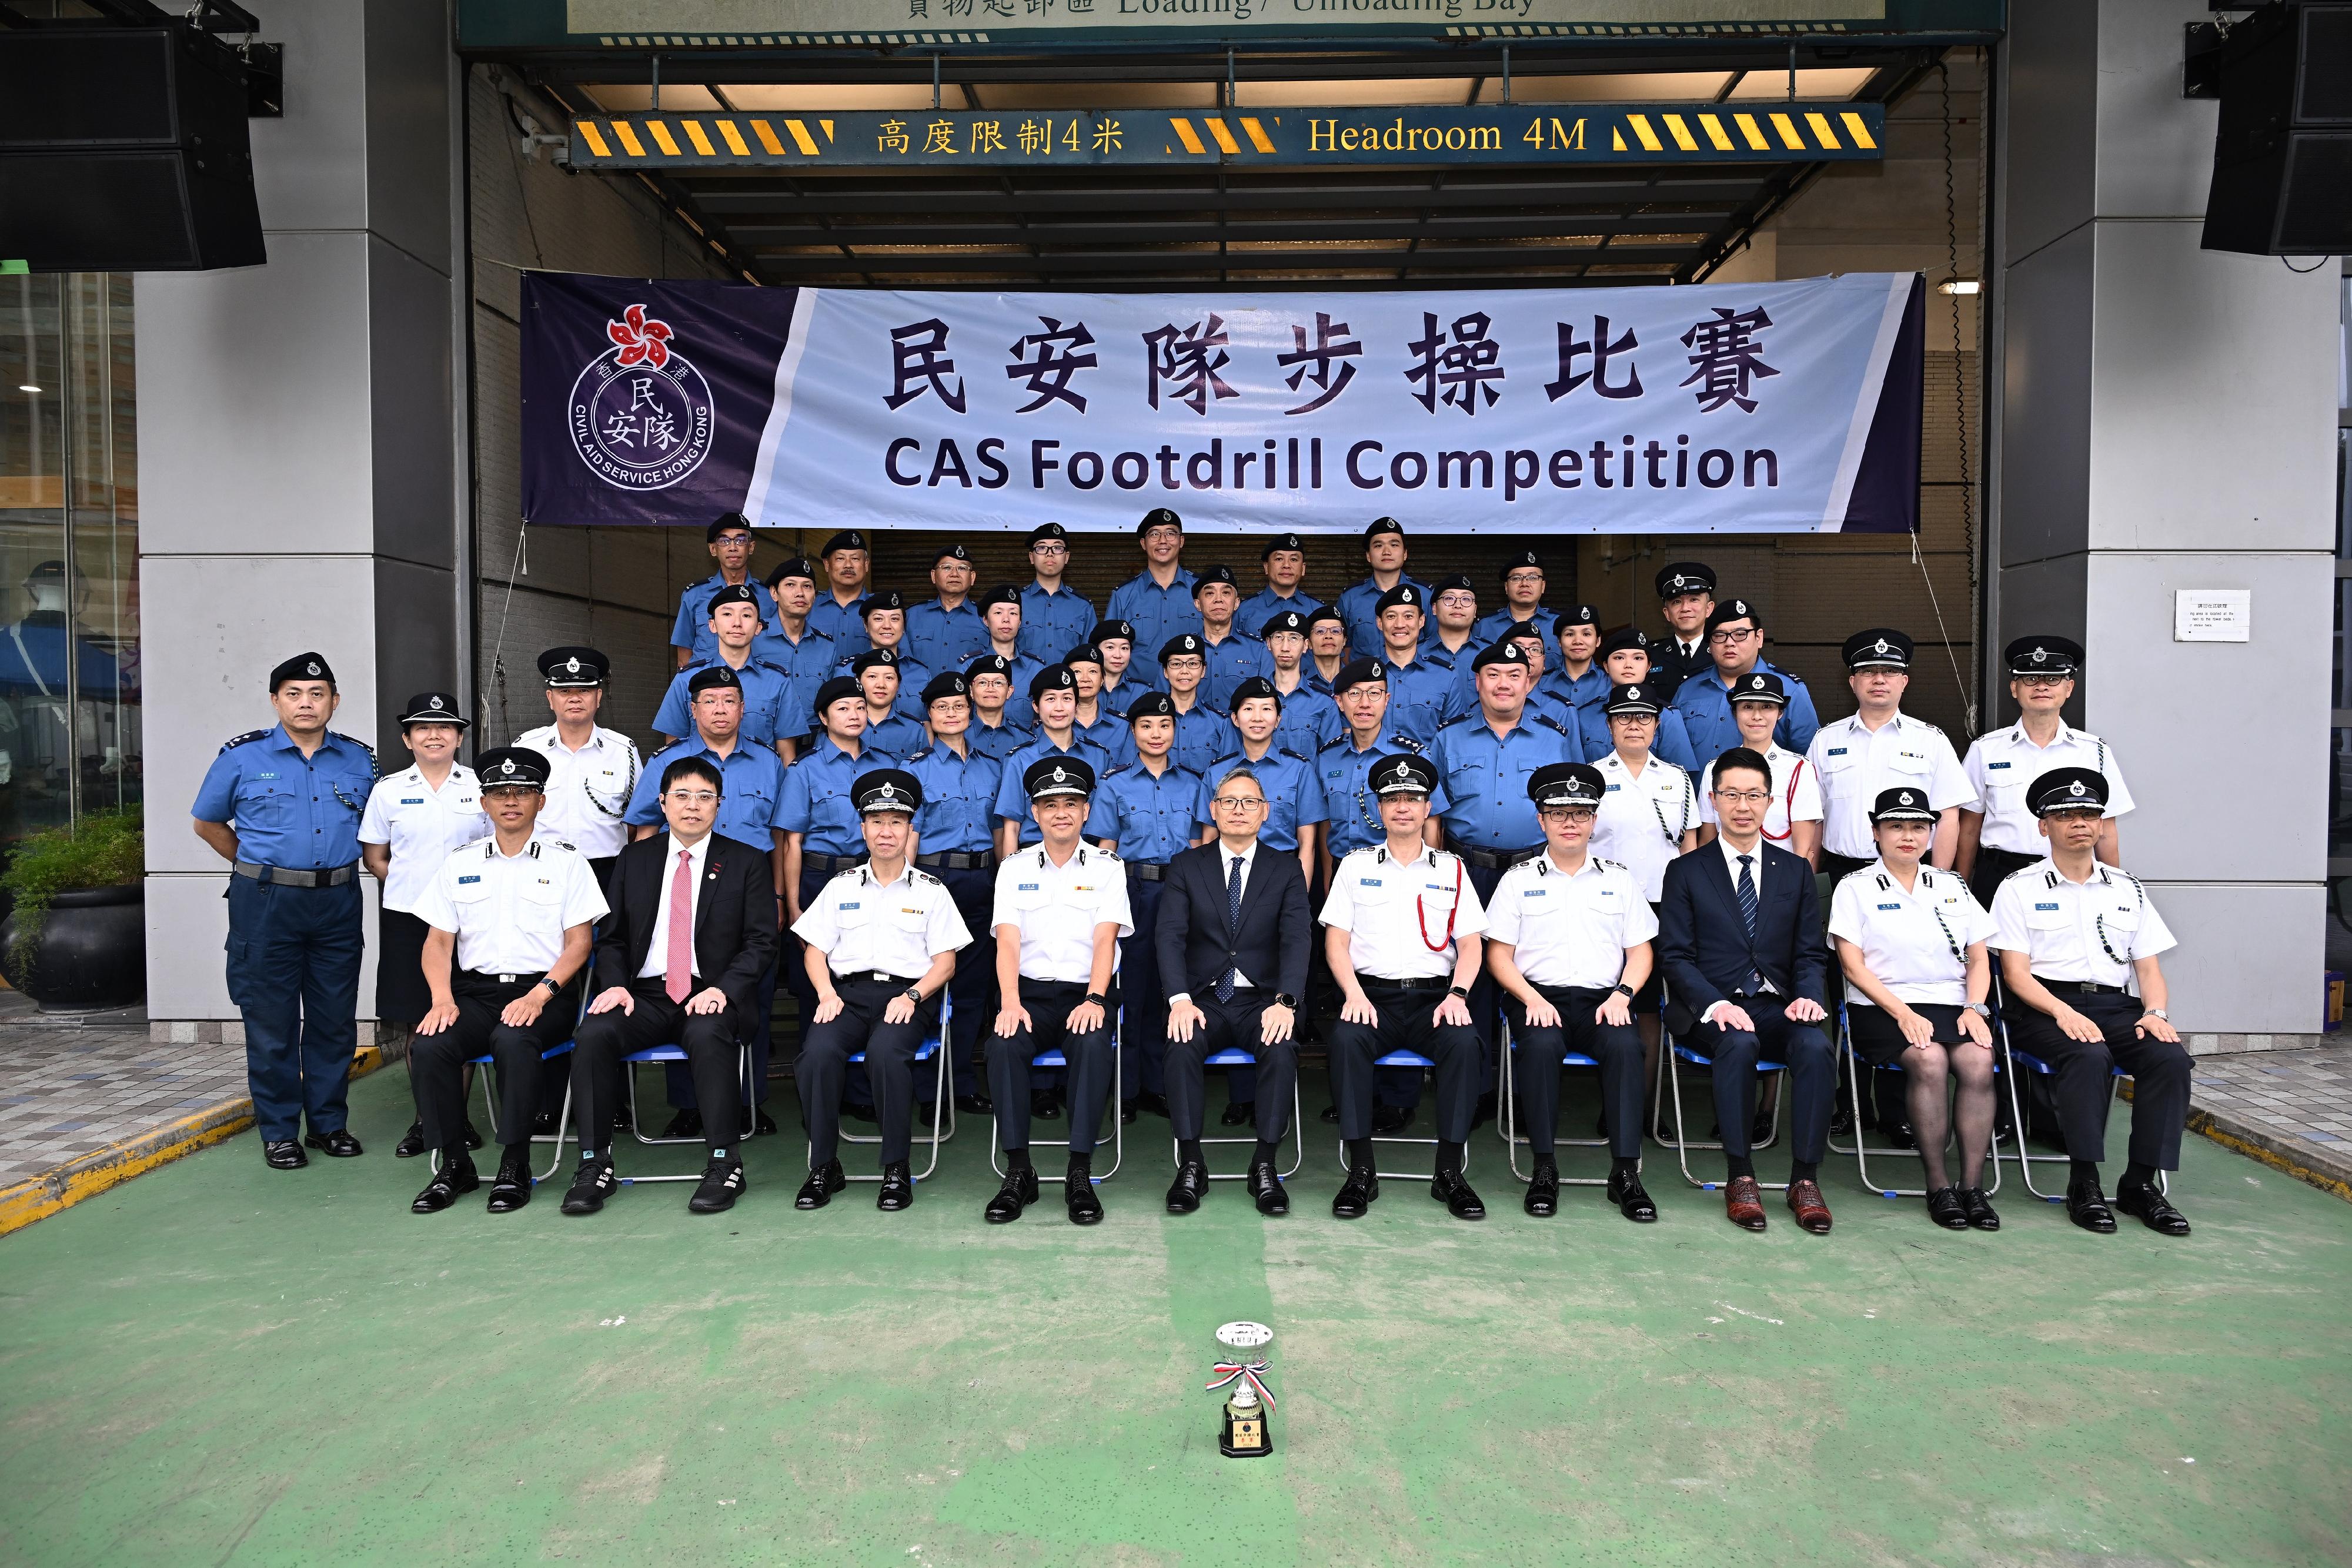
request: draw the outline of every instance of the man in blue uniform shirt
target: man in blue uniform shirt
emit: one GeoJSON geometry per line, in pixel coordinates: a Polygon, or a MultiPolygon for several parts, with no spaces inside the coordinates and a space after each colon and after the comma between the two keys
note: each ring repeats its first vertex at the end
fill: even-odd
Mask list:
{"type": "MultiPolygon", "coordinates": [[[[660,779],[671,761],[697,756],[719,769],[724,785],[713,830],[723,836],[756,847],[774,845],[773,822],[786,791],[786,780],[800,768],[786,769],[772,749],[747,742],[741,733],[743,689],[736,672],[722,663],[699,669],[688,678],[692,734],[650,758],[641,772],[624,818],[638,840],[667,830],[660,800],[660,779]]],[[[761,1003],[751,1040],[754,1075],[761,1107],[756,1112],[755,1131],[771,1134],[776,1127],[765,1110],[767,1064],[771,1045],[768,1017],[777,984],[777,967],[772,962],[761,982],[761,1003]]],[[[675,1063],[665,1071],[669,1100],[677,1113],[664,1136],[698,1136],[701,1124],[690,1071],[675,1063]]]]}
{"type": "Polygon", "coordinates": [[[1207,664],[1202,690],[1202,698],[1212,706],[1229,712],[1233,690],[1245,678],[1272,674],[1272,663],[1261,643],[1239,632],[1233,622],[1240,601],[1238,587],[1230,570],[1222,564],[1210,567],[1197,575],[1192,591],[1202,614],[1201,635],[1207,664]]]}
{"type": "Polygon", "coordinates": [[[1009,706],[1013,690],[1013,662],[992,653],[975,659],[964,671],[974,717],[969,733],[974,749],[1002,763],[1036,737],[1033,727],[1012,720],[1009,706]]]}
{"type": "MultiPolygon", "coordinates": [[[[1621,685],[1644,685],[1663,694],[1674,688],[1654,679],[1651,673],[1651,653],[1656,645],[1637,629],[1626,628],[1612,633],[1601,643],[1598,664],[1605,678],[1601,698],[1576,708],[1576,728],[1586,757],[1595,758],[1606,757],[1614,749],[1614,741],[1605,711],[1607,693],[1621,685]]],[[[1669,706],[1658,715],[1656,732],[1650,753],[1696,776],[1701,771],[1683,716],[1669,706]]]]}
{"type": "MultiPolygon", "coordinates": [[[[934,742],[907,760],[907,769],[919,784],[921,803],[913,819],[915,863],[946,886],[969,930],[984,930],[992,904],[995,864],[993,803],[1002,783],[1002,764],[971,747],[970,684],[965,675],[952,671],[932,677],[922,692],[934,742]]],[[[984,1024],[995,1009],[988,1004],[994,963],[986,945],[977,943],[959,951],[951,990],[951,1067],[956,1109],[962,1113],[987,1114],[992,1107],[980,1088],[979,1042],[984,1024]]]]}
{"type": "Polygon", "coordinates": [[[1297,534],[1286,532],[1274,536],[1262,547],[1262,570],[1267,586],[1242,604],[1236,613],[1235,623],[1244,633],[1263,640],[1266,622],[1278,612],[1292,612],[1303,616],[1320,607],[1321,602],[1300,590],[1306,569],[1303,542],[1297,534]]]}
{"type": "Polygon", "coordinates": [[[1327,690],[1319,690],[1308,684],[1307,616],[1297,611],[1282,611],[1268,618],[1262,637],[1274,667],[1270,679],[1282,703],[1281,720],[1275,734],[1276,744],[1310,759],[1346,728],[1327,690]]]}
{"type": "Polygon", "coordinates": [[[709,662],[717,656],[717,643],[709,622],[711,598],[722,588],[745,587],[752,591],[762,622],[774,622],[776,606],[771,591],[751,579],[749,567],[756,544],[749,522],[739,513],[728,513],[714,520],[706,530],[707,549],[719,568],[711,577],[684,589],[670,638],[677,668],[709,662]]]}
{"type": "Polygon", "coordinates": [[[1364,555],[1371,572],[1369,579],[1345,589],[1335,602],[1349,633],[1349,645],[1354,656],[1387,659],[1386,646],[1379,619],[1381,598],[1399,586],[1412,586],[1422,595],[1419,602],[1425,606],[1428,586],[1404,574],[1408,555],[1403,528],[1395,518],[1383,517],[1374,520],[1364,529],[1364,555]]]}
{"type": "Polygon", "coordinates": [[[1425,618],[1426,591],[1416,584],[1403,583],[1381,596],[1378,620],[1384,644],[1380,658],[1387,672],[1389,727],[1425,747],[1441,727],[1454,674],[1422,657],[1421,642],[1425,618]]]}
{"type": "Polygon", "coordinates": [[[1509,628],[1533,622],[1549,643],[1554,613],[1540,603],[1546,586],[1546,576],[1539,559],[1533,550],[1524,550],[1508,559],[1503,569],[1504,606],[1477,622],[1472,635],[1482,644],[1499,639],[1509,628]]]}
{"type": "Polygon", "coordinates": [[[1088,829],[1097,842],[1115,852],[1126,867],[1134,935],[1122,939],[1121,971],[1126,1011],[1121,1046],[1133,1071],[1122,1071],[1127,1099],[1121,1115],[1131,1123],[1139,1109],[1168,1115],[1164,1080],[1167,999],[1160,981],[1153,936],[1168,862],[1195,841],[1194,820],[1201,776],[1173,762],[1177,710],[1167,693],[1139,695],[1126,715],[1137,759],[1099,780],[1088,829]]]}
{"type": "Polygon", "coordinates": [[[1707,641],[1714,669],[1685,680],[1675,693],[1674,709],[1682,716],[1697,764],[1706,768],[1723,751],[1743,744],[1727,695],[1734,682],[1759,668],[1780,675],[1790,698],[1773,738],[1791,752],[1806,752],[1820,724],[1805,685],[1790,672],[1761,659],[1765,640],[1759,609],[1750,601],[1736,598],[1720,603],[1706,620],[1707,641]]]}
{"type": "Polygon", "coordinates": [[[1484,644],[1475,634],[1478,601],[1474,583],[1466,574],[1455,573],[1436,580],[1428,589],[1428,621],[1424,625],[1418,656],[1421,660],[1466,677],[1469,658],[1484,644]]]}
{"type": "Polygon", "coordinates": [[[192,804],[194,832],[235,868],[228,887],[227,988],[244,1019],[248,1083],[268,1165],[280,1170],[306,1166],[305,1143],[334,1158],[358,1156],[362,1148],[346,1127],[346,1090],[356,1043],[356,1007],[362,944],[358,829],[377,773],[372,749],[327,727],[341,701],[332,673],[322,655],[309,652],[279,664],[268,677],[277,726],[238,736],[222,747],[192,804]]]}
{"type": "Polygon", "coordinates": [[[827,577],[827,590],[817,599],[810,613],[810,624],[836,643],[838,656],[847,657],[868,646],[859,610],[870,579],[871,558],[866,536],[853,528],[832,535],[822,548],[819,558],[827,577]]]}
{"type": "MultiPolygon", "coordinates": [[[[1546,662],[1545,638],[1538,623],[1528,621],[1505,630],[1497,640],[1518,643],[1527,661],[1529,684],[1525,705],[1530,716],[1540,717],[1570,733],[1577,732],[1574,710],[1541,688],[1546,662]]],[[[1475,655],[1464,658],[1455,665],[1440,724],[1449,724],[1469,716],[1476,707],[1475,655]]]]}
{"type": "Polygon", "coordinates": [[[1137,649],[1156,649],[1181,633],[1198,633],[1202,628],[1201,615],[1192,595],[1193,575],[1177,563],[1185,540],[1181,518],[1174,511],[1161,507],[1147,513],[1138,525],[1136,534],[1146,559],[1146,569],[1113,591],[1105,612],[1107,618],[1128,622],[1135,630],[1137,649]]]}
{"type": "Polygon", "coordinates": [[[1023,780],[1027,768],[1038,759],[1057,757],[1082,757],[1097,778],[1112,769],[1108,751],[1076,732],[1076,679],[1066,665],[1054,664],[1040,672],[1031,683],[1030,700],[1037,720],[1038,737],[1006,759],[994,808],[1000,859],[1007,858],[1021,847],[1039,841],[1040,829],[1028,807],[1030,799],[1023,780]]]}
{"type": "Polygon", "coordinates": [[[792,685],[778,710],[779,754],[788,763],[798,756],[817,689],[832,675],[840,654],[831,639],[808,625],[817,591],[814,569],[805,558],[796,556],[782,563],[766,580],[775,603],[774,621],[761,630],[752,643],[752,656],[786,672],[792,685]]]}
{"type": "Polygon", "coordinates": [[[960,542],[945,545],[937,551],[929,575],[937,595],[934,600],[915,605],[907,611],[904,652],[915,661],[933,671],[960,670],[984,649],[988,641],[977,606],[969,598],[977,571],[967,547],[960,542]]]}
{"type": "Polygon", "coordinates": [[[1199,635],[1186,632],[1171,639],[1160,649],[1159,663],[1176,716],[1175,758],[1179,765],[1205,775],[1211,762],[1225,749],[1232,732],[1224,711],[1208,703],[1201,691],[1207,666],[1207,646],[1199,635]]]}
{"type": "Polygon", "coordinates": [[[1034,575],[1033,581],[1020,590],[1021,623],[1018,651],[1045,664],[1059,660],[1091,632],[1097,619],[1091,602],[1064,585],[1064,578],[1072,559],[1067,533],[1059,523],[1044,523],[1028,535],[1028,557],[1034,575]]]}
{"type": "Polygon", "coordinates": [[[1349,653],[1347,625],[1335,605],[1325,605],[1307,614],[1308,657],[1304,666],[1307,682],[1315,690],[1329,695],[1333,679],[1354,655],[1349,653]]]}
{"type": "Polygon", "coordinates": [[[753,651],[762,614],[754,590],[749,584],[723,587],[710,596],[709,620],[716,640],[717,655],[688,665],[676,674],[654,718],[654,727],[667,744],[688,735],[692,727],[688,707],[690,680],[702,669],[723,664],[737,674],[743,698],[742,737],[751,744],[775,747],[799,716],[785,706],[796,694],[796,682],[787,671],[759,659],[753,651]]]}

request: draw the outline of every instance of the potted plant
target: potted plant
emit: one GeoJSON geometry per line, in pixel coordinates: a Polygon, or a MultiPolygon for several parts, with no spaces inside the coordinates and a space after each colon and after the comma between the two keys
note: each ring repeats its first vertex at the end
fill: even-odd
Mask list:
{"type": "Polygon", "coordinates": [[[0,880],[0,887],[13,896],[13,907],[0,928],[0,974],[46,1010],[82,1010],[125,1007],[140,1001],[144,994],[143,835],[141,810],[131,808],[88,814],[78,823],[40,831],[23,840],[0,880]]]}

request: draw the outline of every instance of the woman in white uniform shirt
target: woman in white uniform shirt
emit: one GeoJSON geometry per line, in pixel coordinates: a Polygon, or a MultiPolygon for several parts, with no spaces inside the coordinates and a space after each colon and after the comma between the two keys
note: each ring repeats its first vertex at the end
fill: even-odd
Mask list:
{"type": "MultiPolygon", "coordinates": [[[[1651,754],[1664,705],[1661,689],[1645,682],[1614,686],[1603,706],[1614,749],[1592,764],[1603,778],[1604,791],[1590,840],[1590,853],[1626,867],[1654,913],[1659,904],[1666,863],[1696,845],[1700,802],[1689,773],[1651,754]]],[[[1645,1046],[1645,1082],[1654,1082],[1662,989],[1659,973],[1654,969],[1632,1003],[1645,1046]]]]}
{"type": "MultiPolygon", "coordinates": [[[[1789,702],[1784,683],[1778,674],[1759,669],[1738,678],[1730,695],[1730,708],[1741,737],[1740,744],[1765,758],[1771,769],[1772,798],[1760,830],[1765,840],[1800,855],[1817,867],[1823,814],[1818,778],[1805,757],[1778,745],[1772,737],[1789,702]]],[[[1711,842],[1718,831],[1709,792],[1699,795],[1700,843],[1711,842]]]]}
{"type": "Polygon", "coordinates": [[[1846,1015],[1849,1042],[1858,1057],[1875,1067],[1899,1062],[1905,1076],[1910,1121],[1926,1172],[1930,1218],[1946,1228],[1999,1229],[1999,1221],[1979,1186],[1994,1119],[1993,1063],[1987,998],[1991,977],[1987,947],[1994,925],[1957,873],[1923,867],[1937,816],[1924,788],[1901,786],[1880,792],[1870,816],[1879,857],[1838,882],[1827,925],[1849,988],[1846,1015]],[[1958,1185],[1947,1179],[1948,1078],[1958,1082],[1957,1116],[1961,1168],[1958,1185]]]}
{"type": "MultiPolygon", "coordinates": [[[[410,768],[378,780],[369,796],[359,831],[362,863],[381,884],[377,958],[377,1017],[410,1030],[434,1006],[421,964],[427,927],[414,913],[418,899],[452,852],[491,832],[474,771],[454,758],[469,724],[451,694],[428,692],[411,697],[399,721],[404,740],[415,760],[410,768]]],[[[394,1151],[397,1158],[414,1157],[425,1150],[422,1119],[415,1120],[394,1151]]],[[[467,1134],[470,1147],[478,1148],[482,1140],[468,1120],[467,1134]]]]}

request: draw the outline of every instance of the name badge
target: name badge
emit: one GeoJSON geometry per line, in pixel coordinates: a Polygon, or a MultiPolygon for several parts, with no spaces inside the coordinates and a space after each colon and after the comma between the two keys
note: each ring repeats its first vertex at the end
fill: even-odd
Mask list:
{"type": "Polygon", "coordinates": [[[403,798],[400,802],[403,806],[426,803],[422,798],[403,798]]]}
{"type": "Polygon", "coordinates": [[[1825,751],[1826,756],[1833,757],[1846,755],[1848,748],[1843,747],[1830,747],[1825,751]]]}
{"type": "Polygon", "coordinates": [[[1880,911],[1898,911],[1903,906],[1898,903],[1883,903],[1874,907],[1880,911]]]}
{"type": "Polygon", "coordinates": [[[1523,897],[1529,898],[1540,898],[1548,896],[1548,890],[1540,888],[1528,888],[1523,890],[1523,897]]]}
{"type": "Polygon", "coordinates": [[[464,874],[457,879],[459,884],[478,883],[482,880],[479,874],[464,874]]]}
{"type": "Polygon", "coordinates": [[[2057,912],[2061,906],[2055,903],[2037,903],[2033,907],[2039,912],[2057,912]]]}
{"type": "Polygon", "coordinates": [[[2007,761],[2000,761],[1987,763],[1988,770],[2000,770],[2011,768],[2012,764],[2007,761]]]}
{"type": "Polygon", "coordinates": [[[1034,883],[1024,883],[1017,884],[1017,891],[1040,891],[1041,884],[1034,883]]]}
{"type": "Polygon", "coordinates": [[[1610,783],[1605,786],[1605,792],[1617,792],[1623,787],[1619,783],[1610,783]]]}
{"type": "Polygon", "coordinates": [[[840,907],[844,912],[859,909],[863,906],[859,901],[846,901],[841,904],[840,907]]]}

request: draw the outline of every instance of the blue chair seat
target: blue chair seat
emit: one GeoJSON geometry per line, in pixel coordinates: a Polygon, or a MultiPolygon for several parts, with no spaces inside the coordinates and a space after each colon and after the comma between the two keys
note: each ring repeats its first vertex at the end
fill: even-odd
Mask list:
{"type": "Polygon", "coordinates": [[[1421,1068],[1433,1068],[1435,1064],[1433,1059],[1409,1051],[1399,1050],[1386,1054],[1375,1060],[1373,1066],[1383,1068],[1400,1067],[1421,1068]]]}
{"type": "Polygon", "coordinates": [[[1256,1064],[1254,1053],[1236,1048],[1229,1048],[1219,1051],[1204,1059],[1203,1066],[1209,1068],[1239,1067],[1253,1067],[1256,1064]]]}
{"type": "MultiPolygon", "coordinates": [[[[1712,1066],[1712,1059],[1677,1041],[1673,1047],[1674,1053],[1677,1058],[1699,1066],[1712,1066]]],[[[1782,1071],[1788,1070],[1785,1063],[1764,1061],[1759,1059],[1754,1066],[1758,1072],[1782,1071]]]]}
{"type": "MultiPolygon", "coordinates": [[[[936,1038],[928,1039],[919,1045],[913,1058],[917,1061],[929,1061],[940,1049],[940,1042],[936,1038]]],[[[862,1050],[851,1054],[846,1061],[851,1063],[863,1063],[866,1060],[866,1052],[862,1050]]]]}
{"type": "MultiPolygon", "coordinates": [[[[2042,1060],[2012,1046],[2010,1051],[2010,1055],[2027,1069],[2029,1072],[2038,1075],[2053,1075],[2053,1069],[2042,1060]]],[[[2119,1065],[2111,1065],[2111,1078],[2124,1078],[2131,1076],[2119,1065]]]]}
{"type": "Polygon", "coordinates": [[[1064,1052],[1057,1048],[1038,1054],[1033,1057],[1031,1066],[1035,1067],[1067,1067],[1067,1062],[1064,1052]]]}
{"type": "MultiPolygon", "coordinates": [[[[551,1060],[558,1056],[571,1052],[574,1048],[574,1041],[568,1040],[540,1053],[542,1061],[551,1060]]],[[[494,1065],[494,1057],[491,1053],[486,1052],[475,1058],[468,1059],[467,1065],[494,1065]]]]}

